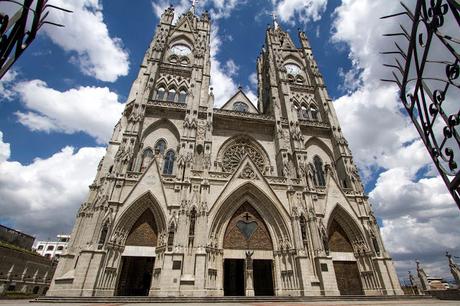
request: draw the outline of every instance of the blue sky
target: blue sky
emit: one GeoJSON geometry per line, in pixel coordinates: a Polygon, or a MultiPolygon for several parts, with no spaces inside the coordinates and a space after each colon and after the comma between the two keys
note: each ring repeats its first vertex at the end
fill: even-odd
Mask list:
{"type": "MultiPolygon", "coordinates": [[[[378,53],[389,46],[380,36],[398,25],[378,20],[380,16],[398,10],[398,4],[382,0],[310,0],[308,7],[303,0],[242,1],[238,0],[207,0],[199,2],[197,11],[209,10],[213,21],[212,50],[212,80],[217,104],[222,105],[240,85],[254,100],[256,91],[254,80],[256,58],[264,42],[265,29],[272,21],[271,12],[276,11],[280,25],[296,40],[298,27],[306,32],[343,128],[366,184],[366,189],[380,222],[387,249],[393,255],[400,276],[405,276],[408,269],[414,269],[414,260],[419,258],[431,274],[450,277],[444,253],[446,249],[460,256],[459,229],[450,225],[460,223],[459,213],[441,181],[431,167],[429,157],[407,118],[400,109],[396,89],[379,81],[387,72],[381,66],[383,60],[378,53]]],[[[119,116],[146,49],[152,38],[161,12],[171,2],[180,14],[190,7],[190,2],[185,0],[160,1],[138,0],[127,5],[125,0],[55,0],[50,2],[74,10],[73,14],[53,13],[51,19],[65,24],[65,28],[46,27],[0,83],[0,222],[45,239],[71,230],[76,211],[87,195],[87,187],[94,177],[97,164],[104,153],[104,146],[119,116]]],[[[1,3],[0,10],[12,10],[1,3]]]]}

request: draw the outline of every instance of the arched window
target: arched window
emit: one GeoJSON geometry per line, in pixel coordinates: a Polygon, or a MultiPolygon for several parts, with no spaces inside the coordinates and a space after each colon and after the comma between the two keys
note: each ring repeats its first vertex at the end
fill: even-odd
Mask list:
{"type": "Polygon", "coordinates": [[[165,140],[161,139],[158,141],[157,142],[155,146],[155,154],[159,154],[163,155],[166,148],[166,144],[165,140]]]}
{"type": "Polygon", "coordinates": [[[326,185],[325,180],[323,168],[323,163],[320,157],[319,156],[315,156],[314,159],[314,163],[316,179],[316,182],[318,186],[324,186],[326,185]]]}
{"type": "Polygon", "coordinates": [[[302,240],[304,245],[308,244],[307,243],[307,228],[306,221],[303,215],[302,214],[299,220],[301,232],[302,240]]]}
{"type": "Polygon", "coordinates": [[[190,223],[189,232],[189,236],[192,237],[195,235],[195,231],[196,217],[196,210],[197,209],[193,208],[190,213],[190,223]]]}
{"type": "Polygon", "coordinates": [[[108,231],[108,223],[106,222],[102,228],[98,244],[98,249],[102,249],[102,248],[105,243],[107,237],[108,231]]]}
{"type": "Polygon", "coordinates": [[[163,174],[170,175],[172,174],[173,170],[175,155],[176,154],[172,151],[168,151],[165,157],[164,161],[163,174]]]}
{"type": "Polygon", "coordinates": [[[156,98],[158,100],[163,100],[165,96],[165,88],[161,86],[157,89],[156,98]]]}
{"type": "Polygon", "coordinates": [[[185,89],[181,89],[179,93],[179,95],[178,102],[181,103],[185,103],[186,101],[187,95],[187,91],[185,89]]]}
{"type": "Polygon", "coordinates": [[[301,107],[301,114],[300,119],[305,119],[305,120],[309,118],[308,113],[308,111],[307,106],[306,108],[303,104],[301,107]]]}
{"type": "Polygon", "coordinates": [[[246,103],[242,102],[235,102],[233,105],[233,110],[241,112],[247,112],[248,110],[248,105],[246,103]]]}
{"type": "Polygon", "coordinates": [[[175,100],[176,94],[176,90],[174,88],[170,88],[172,89],[169,89],[167,99],[167,101],[174,102],[175,100]]]}
{"type": "Polygon", "coordinates": [[[174,243],[174,225],[172,224],[169,226],[168,239],[167,241],[168,251],[172,251],[174,243]]]}
{"type": "Polygon", "coordinates": [[[304,83],[304,80],[302,76],[298,75],[296,77],[296,82],[299,83],[304,83]]]}
{"type": "Polygon", "coordinates": [[[142,157],[142,159],[140,171],[142,172],[147,168],[154,156],[153,151],[149,148],[148,148],[144,150],[142,157]]]}
{"type": "Polygon", "coordinates": [[[311,118],[314,120],[319,120],[318,111],[316,107],[317,106],[311,105],[310,108],[311,118]]]}

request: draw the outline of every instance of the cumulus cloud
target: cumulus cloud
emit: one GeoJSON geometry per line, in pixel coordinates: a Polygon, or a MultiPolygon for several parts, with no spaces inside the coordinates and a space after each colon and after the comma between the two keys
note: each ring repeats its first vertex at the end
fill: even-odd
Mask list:
{"type": "Polygon", "coordinates": [[[119,118],[124,106],[118,102],[118,96],[105,87],[80,87],[61,92],[51,88],[44,82],[40,80],[33,80],[19,83],[14,89],[19,95],[23,103],[31,111],[27,112],[16,112],[19,122],[30,128],[31,130],[38,131],[50,132],[54,131],[68,133],[83,132],[93,137],[100,143],[105,143],[109,138],[116,122],[119,118]]]}
{"type": "Polygon", "coordinates": [[[231,96],[235,94],[238,89],[238,86],[232,78],[232,72],[236,73],[236,71],[232,68],[233,64],[229,64],[228,65],[229,61],[224,65],[217,59],[217,55],[221,46],[222,42],[218,34],[218,27],[214,26],[211,32],[211,48],[210,52],[211,56],[211,86],[213,87],[213,91],[215,99],[214,103],[218,107],[222,106],[231,96]]]}
{"type": "Polygon", "coordinates": [[[43,239],[52,238],[59,233],[69,233],[75,220],[75,214],[79,206],[84,200],[88,192],[88,187],[96,173],[98,163],[105,153],[105,148],[82,148],[78,150],[71,147],[66,147],[46,159],[36,159],[28,166],[15,161],[9,161],[3,158],[9,156],[9,144],[3,142],[0,136],[0,210],[2,214],[2,219],[14,224],[15,228],[43,239]]]}
{"type": "Polygon", "coordinates": [[[288,23],[293,25],[294,23],[301,22],[305,24],[312,20],[317,21],[321,19],[321,14],[326,10],[327,0],[307,0],[309,1],[301,0],[282,0],[280,1],[274,1],[275,10],[281,21],[288,23]]]}
{"type": "Polygon", "coordinates": [[[407,270],[414,270],[415,264],[415,259],[419,259],[431,275],[438,276],[450,277],[449,269],[443,254],[447,250],[455,254],[460,254],[460,231],[451,225],[460,223],[460,214],[457,207],[453,203],[452,199],[444,183],[440,177],[431,177],[418,179],[403,167],[389,169],[381,174],[374,189],[370,194],[370,199],[379,215],[383,220],[382,234],[387,248],[395,260],[398,270],[404,275],[407,270]]]}
{"type": "Polygon", "coordinates": [[[114,82],[118,77],[127,75],[129,68],[129,61],[128,54],[119,38],[110,36],[107,26],[104,22],[101,0],[54,0],[49,3],[64,8],[74,11],[71,13],[66,13],[55,10],[50,15],[49,20],[55,22],[65,25],[64,29],[52,26],[45,26],[42,31],[56,44],[71,54],[71,61],[77,64],[82,72],[87,75],[103,81],[114,82]]]}
{"type": "Polygon", "coordinates": [[[12,100],[15,94],[14,90],[12,90],[12,88],[16,79],[18,75],[18,72],[13,69],[9,69],[0,81],[0,95],[4,100],[8,101],[12,100]]]}
{"type": "Polygon", "coordinates": [[[3,141],[3,134],[0,130],[0,163],[4,162],[9,159],[10,155],[10,144],[3,141]]]}
{"type": "Polygon", "coordinates": [[[348,140],[358,164],[366,175],[371,175],[377,168],[381,172],[378,176],[374,189],[370,192],[370,200],[374,205],[377,216],[383,220],[382,233],[387,249],[394,258],[399,276],[406,277],[408,269],[415,270],[415,259],[420,259],[429,274],[451,278],[443,254],[446,249],[458,254],[460,250],[460,231],[450,225],[460,222],[459,213],[441,178],[426,170],[432,168],[430,158],[409,119],[401,109],[397,88],[381,83],[379,79],[388,77],[388,72],[381,65],[388,60],[378,53],[388,49],[389,41],[382,38],[382,34],[398,31],[399,23],[381,21],[380,17],[397,11],[400,7],[398,2],[366,0],[343,0],[341,5],[335,10],[332,41],[341,44],[345,43],[349,49],[349,57],[353,66],[351,70],[342,72],[347,93],[334,102],[345,136],[348,140]]]}

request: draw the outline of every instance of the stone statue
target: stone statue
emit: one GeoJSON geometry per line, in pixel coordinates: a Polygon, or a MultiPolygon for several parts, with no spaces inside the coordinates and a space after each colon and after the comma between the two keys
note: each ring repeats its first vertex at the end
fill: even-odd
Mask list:
{"type": "Polygon", "coordinates": [[[420,280],[422,288],[424,291],[430,289],[427,277],[427,275],[423,269],[420,265],[420,261],[416,260],[417,272],[417,274],[420,280]]]}
{"type": "Polygon", "coordinates": [[[452,256],[453,255],[449,254],[446,250],[446,257],[448,258],[449,264],[450,269],[453,276],[456,282],[457,286],[460,286],[460,267],[453,261],[452,256]]]}

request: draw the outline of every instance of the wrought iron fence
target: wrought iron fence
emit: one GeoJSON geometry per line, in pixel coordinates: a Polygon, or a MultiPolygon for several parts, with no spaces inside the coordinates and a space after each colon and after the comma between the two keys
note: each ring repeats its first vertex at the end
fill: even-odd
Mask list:
{"type": "Polygon", "coordinates": [[[70,13],[71,11],[52,5],[47,4],[48,0],[0,0],[0,79],[21,55],[34,39],[39,29],[46,24],[62,27],[63,25],[48,21],[47,18],[51,9],[55,9],[70,13]],[[12,14],[8,14],[5,10],[6,7],[12,4],[17,7],[12,14]]]}
{"type": "Polygon", "coordinates": [[[460,209],[460,172],[458,167],[460,152],[460,57],[460,2],[456,0],[417,0],[415,9],[411,10],[407,5],[401,2],[402,12],[383,17],[382,19],[390,18],[399,20],[399,31],[384,35],[393,39],[395,49],[381,54],[390,55],[394,58],[394,63],[383,65],[392,69],[393,78],[381,80],[394,83],[399,87],[400,99],[422,139],[436,167],[457,204],[460,209]]]}

